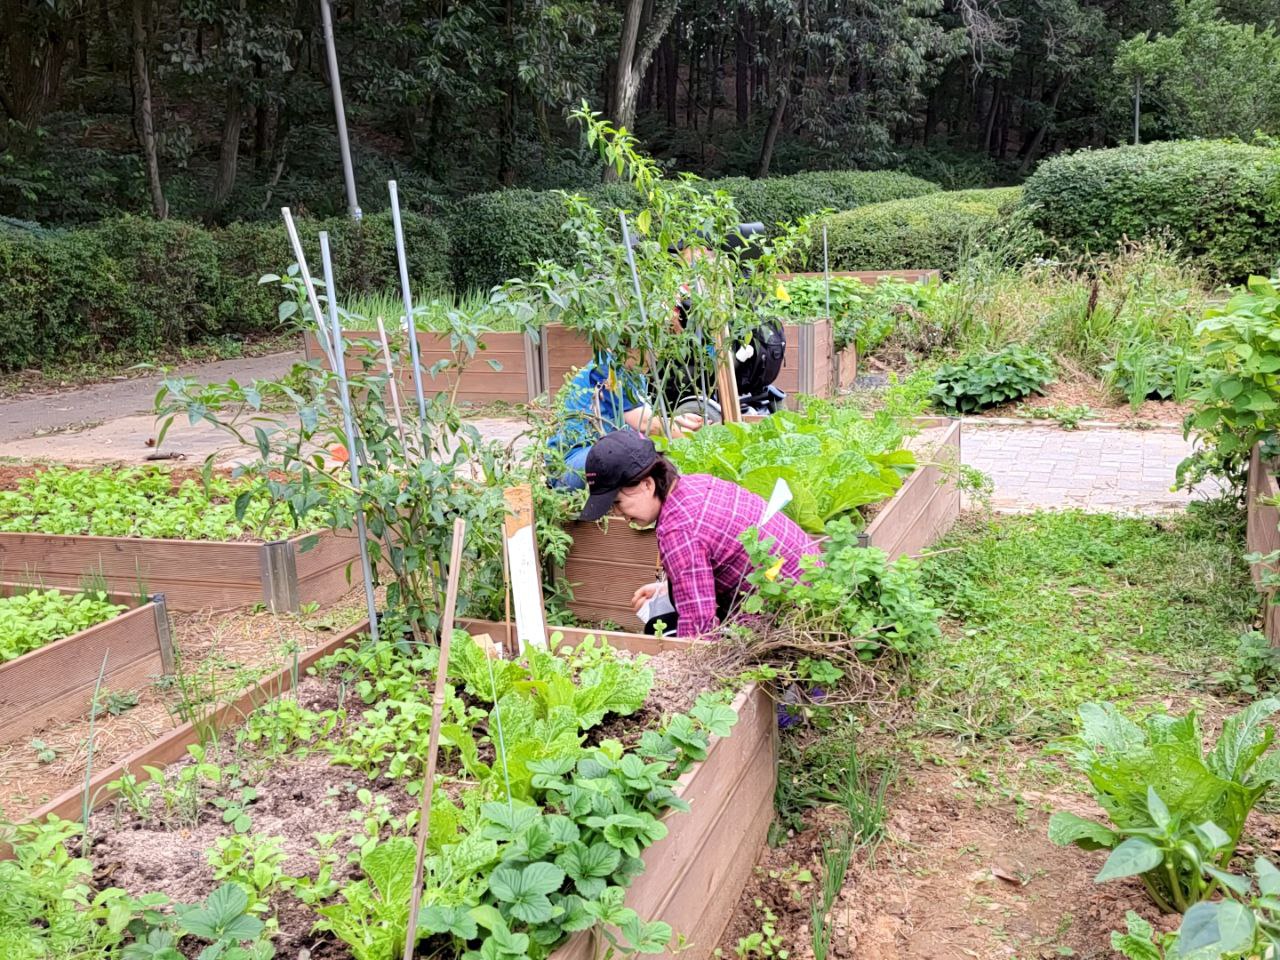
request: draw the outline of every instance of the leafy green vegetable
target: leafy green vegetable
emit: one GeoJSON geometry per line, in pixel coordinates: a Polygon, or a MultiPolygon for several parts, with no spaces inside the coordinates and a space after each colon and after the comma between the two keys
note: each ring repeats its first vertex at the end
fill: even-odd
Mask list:
{"type": "Polygon", "coordinates": [[[1055,844],[1113,851],[1096,880],[1140,875],[1149,894],[1162,909],[1183,911],[1212,894],[1222,882],[1218,873],[1229,865],[1250,810],[1280,776],[1280,754],[1269,753],[1276,731],[1264,722],[1280,709],[1280,700],[1265,698],[1224,721],[1222,733],[1212,750],[1205,754],[1196,713],[1184,717],[1152,716],[1141,726],[1124,717],[1112,704],[1086,703],[1079,708],[1080,731],[1057,746],[1090,782],[1095,799],[1112,820],[1112,829],[1069,813],[1059,812],[1050,820],[1049,837],[1055,844]]]}
{"type": "Polygon", "coordinates": [[[1052,379],[1052,364],[1047,356],[1015,342],[994,353],[968,356],[954,362],[941,365],[935,372],[935,385],[930,395],[936,407],[947,413],[972,413],[1038,392],[1052,379]]]}
{"type": "Polygon", "coordinates": [[[109,602],[106,594],[101,592],[69,594],[50,589],[36,590],[0,599],[0,663],[14,659],[48,644],[113,618],[124,612],[127,607],[109,602]]]}
{"type": "Polygon", "coordinates": [[[831,277],[829,291],[823,278],[799,277],[782,283],[786,298],[775,297],[766,304],[769,312],[782,318],[802,320],[830,315],[833,326],[835,348],[840,351],[855,342],[860,356],[867,356],[889,336],[901,315],[915,313],[928,305],[936,295],[940,285],[932,282],[912,283],[887,277],[874,284],[866,284],[854,277],[831,277]]]}
{"type": "Polygon", "coordinates": [[[274,515],[269,501],[256,487],[215,474],[209,476],[209,489],[193,478],[175,484],[167,472],[157,469],[113,468],[77,469],[55,466],[19,481],[15,490],[0,491],[0,531],[199,540],[233,540],[248,535],[274,540],[298,532],[282,515],[274,515]]]}
{"type": "Polygon", "coordinates": [[[858,508],[890,498],[916,466],[915,456],[901,446],[906,432],[895,418],[883,412],[867,418],[859,410],[819,401],[808,401],[802,413],[783,411],[754,424],[725,424],[706,427],[690,436],[669,441],[667,453],[683,472],[709,474],[734,482],[768,500],[778,480],[785,480],[794,496],[783,512],[808,532],[820,535],[827,522],[838,517],[859,518],[858,508]]]}

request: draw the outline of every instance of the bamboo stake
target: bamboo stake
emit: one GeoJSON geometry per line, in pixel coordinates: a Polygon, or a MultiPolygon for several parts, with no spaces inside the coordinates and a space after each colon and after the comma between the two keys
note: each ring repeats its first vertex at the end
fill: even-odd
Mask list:
{"type": "Polygon", "coordinates": [[[394,366],[389,348],[389,344],[383,320],[380,313],[376,318],[386,370],[389,378],[389,386],[396,422],[398,436],[407,459],[409,453],[406,440],[398,391],[396,381],[394,366]]]}
{"type": "Polygon", "coordinates": [[[426,430],[425,398],[421,374],[421,368],[407,262],[407,255],[401,219],[397,181],[391,180],[388,184],[402,295],[404,301],[406,322],[410,345],[410,354],[413,367],[413,377],[419,416],[420,429],[426,430]]]}
{"type": "Polygon", "coordinates": [[[335,354],[324,321],[324,314],[320,308],[312,277],[308,268],[305,256],[292,214],[288,207],[282,207],[281,210],[287,232],[298,266],[319,335],[319,340],[332,368],[334,368],[335,354]]]}
{"type": "MultiPolygon", "coordinates": [[[[339,381],[339,398],[344,420],[344,430],[348,446],[348,463],[352,486],[358,497],[361,490],[358,453],[360,445],[354,426],[348,383],[345,368],[345,350],[338,313],[328,234],[322,230],[319,235],[322,265],[328,297],[329,316],[335,357],[334,369],[339,381]]],[[[379,629],[371,566],[368,550],[366,522],[363,508],[358,506],[355,517],[359,542],[361,566],[370,626],[370,638],[375,645],[379,642],[379,629]]]]}
{"type": "Polygon", "coordinates": [[[441,718],[444,707],[449,650],[453,630],[461,564],[461,558],[466,532],[466,520],[460,517],[454,521],[445,606],[442,620],[438,661],[433,699],[426,772],[423,778],[414,879],[403,960],[412,960],[416,946],[417,922],[423,888],[426,844],[429,834],[429,820],[437,759],[441,718]]]}
{"type": "MultiPolygon", "coordinates": [[[[626,258],[632,277],[634,290],[641,319],[641,329],[649,334],[648,321],[633,251],[630,241],[630,233],[625,212],[619,212],[622,235],[622,240],[626,258]]],[[[664,435],[670,437],[672,426],[666,408],[664,384],[658,374],[658,361],[656,345],[649,343],[649,358],[654,387],[664,435]]],[[[647,434],[649,430],[649,424],[645,424],[647,434]]]]}

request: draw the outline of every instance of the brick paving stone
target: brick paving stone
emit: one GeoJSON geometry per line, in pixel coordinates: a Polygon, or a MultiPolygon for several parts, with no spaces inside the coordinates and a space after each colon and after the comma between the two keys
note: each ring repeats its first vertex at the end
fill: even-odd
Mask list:
{"type": "Polygon", "coordinates": [[[992,506],[1001,512],[1030,512],[1035,510],[1074,508],[1107,512],[1154,514],[1182,510],[1190,500],[1217,496],[1218,486],[1210,480],[1193,491],[1171,491],[1178,463],[1192,451],[1192,445],[1175,430],[1133,430],[1089,429],[1065,431],[1055,427],[1029,426],[984,426],[966,421],[962,429],[962,461],[988,475],[994,483],[992,506]]]}

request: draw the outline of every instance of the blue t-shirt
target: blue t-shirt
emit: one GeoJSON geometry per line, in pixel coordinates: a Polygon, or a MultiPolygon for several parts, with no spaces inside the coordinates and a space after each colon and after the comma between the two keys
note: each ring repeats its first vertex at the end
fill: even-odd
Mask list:
{"type": "Polygon", "coordinates": [[[550,444],[566,452],[593,444],[604,435],[625,427],[623,416],[628,411],[647,405],[647,382],[642,375],[616,362],[610,353],[600,353],[574,375],[565,394],[565,422],[560,432],[551,439],[550,444]]]}

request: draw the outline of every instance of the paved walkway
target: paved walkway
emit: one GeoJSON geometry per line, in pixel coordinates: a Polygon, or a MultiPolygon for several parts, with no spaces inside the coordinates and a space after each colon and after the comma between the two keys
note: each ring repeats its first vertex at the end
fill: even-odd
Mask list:
{"type": "Polygon", "coordinates": [[[0,455],[23,456],[23,452],[10,452],[6,445],[11,441],[120,419],[151,412],[157,389],[167,376],[193,376],[203,383],[223,382],[233,377],[245,384],[257,379],[276,379],[288,372],[294,363],[302,360],[301,350],[281,353],[180,366],[169,374],[154,373],[134,378],[115,380],[89,386],[0,402],[0,455]]]}
{"type": "Polygon", "coordinates": [[[1171,491],[1178,463],[1191,452],[1192,446],[1175,430],[1126,430],[1110,428],[1085,428],[1073,431],[1037,426],[986,426],[966,420],[962,429],[962,462],[987,474],[994,483],[992,506],[1001,512],[1028,512],[1040,509],[1077,508],[1090,511],[1153,514],[1179,510],[1193,499],[1216,496],[1218,487],[1210,482],[1193,491],[1171,491]]]}

